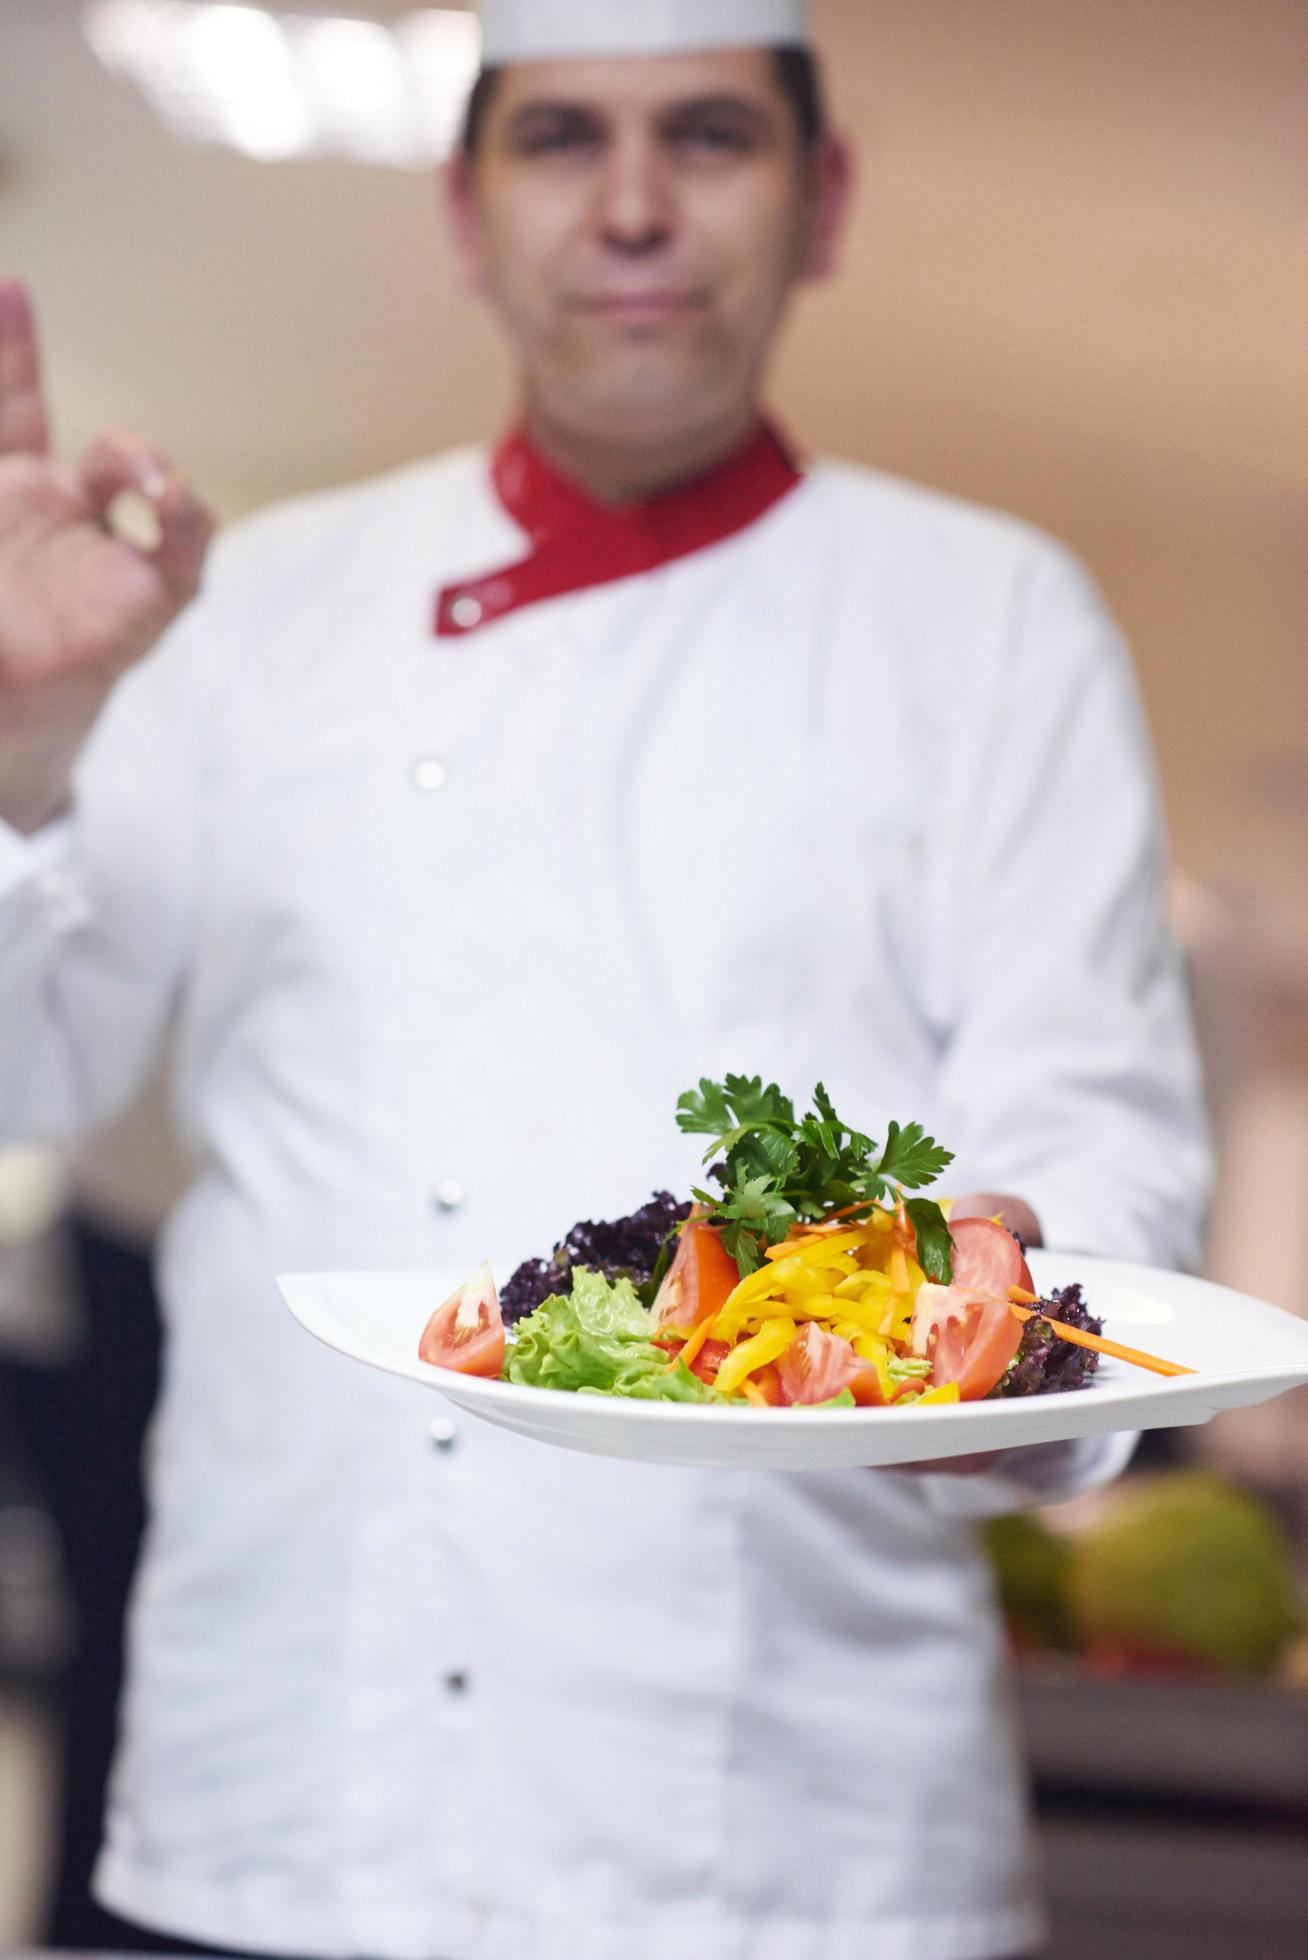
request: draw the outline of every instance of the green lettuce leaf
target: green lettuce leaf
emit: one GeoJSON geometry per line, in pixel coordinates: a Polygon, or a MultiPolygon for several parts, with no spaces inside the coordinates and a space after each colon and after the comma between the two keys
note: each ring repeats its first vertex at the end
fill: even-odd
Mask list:
{"type": "Polygon", "coordinates": [[[506,1358],[505,1377],[518,1384],[581,1392],[616,1394],[636,1398],[697,1402],[722,1400],[683,1365],[669,1371],[667,1351],[653,1344],[653,1319],[629,1280],[608,1281],[601,1273],[576,1266],[569,1295],[552,1295],[520,1322],[506,1358]]]}

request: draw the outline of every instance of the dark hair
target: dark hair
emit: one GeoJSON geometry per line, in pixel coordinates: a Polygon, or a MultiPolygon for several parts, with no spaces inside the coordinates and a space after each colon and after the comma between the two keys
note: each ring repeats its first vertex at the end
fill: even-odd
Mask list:
{"type": "Polygon", "coordinates": [[[822,77],[817,57],[809,46],[799,44],[786,44],[772,50],[777,84],[793,108],[802,144],[809,148],[825,133],[828,123],[822,77]]]}
{"type": "MultiPolygon", "coordinates": [[[[817,58],[809,47],[797,43],[778,46],[772,50],[776,82],[794,110],[802,145],[810,148],[825,131],[827,120],[822,80],[817,58]]],[[[465,107],[460,143],[464,155],[470,158],[475,154],[500,71],[495,65],[479,70],[465,107]]]]}

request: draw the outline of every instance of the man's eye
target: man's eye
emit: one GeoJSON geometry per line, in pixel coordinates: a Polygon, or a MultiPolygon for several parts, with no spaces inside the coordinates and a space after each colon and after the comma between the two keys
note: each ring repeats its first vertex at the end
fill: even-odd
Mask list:
{"type": "Polygon", "coordinates": [[[516,147],[522,155],[538,156],[576,152],[593,147],[598,139],[595,132],[573,126],[555,126],[526,131],[519,136],[516,147]]]}
{"type": "Polygon", "coordinates": [[[737,126],[701,124],[673,133],[673,142],[679,149],[709,153],[745,153],[754,147],[750,133],[737,126]]]}

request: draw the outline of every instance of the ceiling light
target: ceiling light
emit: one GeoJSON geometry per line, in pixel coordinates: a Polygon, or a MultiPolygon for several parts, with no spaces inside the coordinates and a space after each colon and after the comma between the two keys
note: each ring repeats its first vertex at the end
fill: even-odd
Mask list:
{"type": "Polygon", "coordinates": [[[93,0],[83,14],[87,41],[108,69],[132,79],[168,126],[193,139],[221,143],[263,162],[334,153],[370,163],[421,169],[450,153],[468,92],[477,69],[481,41],[475,16],[463,10],[420,9],[388,26],[359,18],[277,13],[252,5],[196,0],[93,0]]]}

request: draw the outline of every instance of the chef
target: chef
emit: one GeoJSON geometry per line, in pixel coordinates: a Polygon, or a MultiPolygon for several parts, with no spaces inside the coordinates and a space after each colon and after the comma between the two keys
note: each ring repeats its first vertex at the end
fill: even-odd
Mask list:
{"type": "Polygon", "coordinates": [[[414,1960],[992,1960],[1039,1946],[1019,1765],[1005,1719],[1001,1638],[970,1518],[1083,1490],[1121,1469],[1129,1437],[1011,1452],[976,1473],[708,1473],[596,1460],[447,1417],[430,1391],[367,1372],[306,1340],[275,1297],[283,1268],[456,1267],[544,1252],[580,1217],[614,1216],[690,1179],[696,1152],[672,1121],[676,1095],[702,1074],[761,1072],[803,1098],[820,1077],[869,1131],[916,1119],[956,1150],[949,1186],[1055,1246],[1168,1263],[1194,1259],[1208,1169],[1181,974],[1165,925],[1158,798],[1127,654],[1083,571],[1027,526],[859,468],[803,459],[760,406],[765,361],[794,288],[829,271],[848,185],[798,0],[486,0],[485,60],[449,195],[462,262],[518,352],[522,415],[501,441],[272,511],[218,541],[191,489],[148,444],[115,433],[69,470],[49,460],[30,313],[11,283],[0,312],[0,1116],[9,1135],[62,1136],[98,1122],[126,1098],[167,1027],[176,1041],[175,1111],[197,1171],[162,1240],[165,1376],[150,1448],[151,1526],[130,1620],[131,1670],[97,1887],[130,1943],[414,1960]],[[159,538],[128,544],[103,520],[124,487],[151,500],[159,538]]]}

